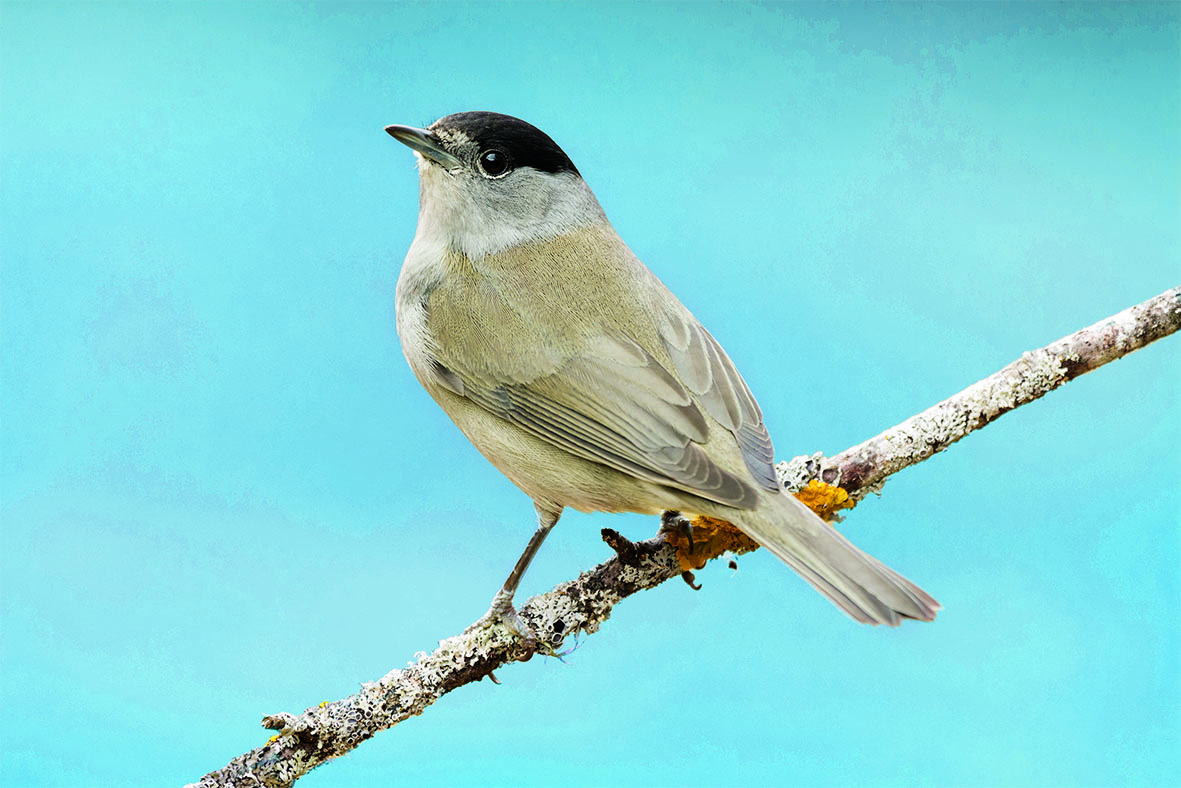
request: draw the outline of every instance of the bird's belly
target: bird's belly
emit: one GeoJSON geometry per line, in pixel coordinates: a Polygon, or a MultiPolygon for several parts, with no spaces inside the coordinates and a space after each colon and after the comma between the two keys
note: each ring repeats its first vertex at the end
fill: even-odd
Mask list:
{"type": "Polygon", "coordinates": [[[627,475],[606,466],[581,458],[530,434],[520,427],[487,411],[464,398],[438,386],[428,386],[431,395],[478,450],[517,486],[535,501],[544,505],[573,508],[582,511],[632,512],[655,514],[674,505],[677,494],[668,488],[627,475]]]}

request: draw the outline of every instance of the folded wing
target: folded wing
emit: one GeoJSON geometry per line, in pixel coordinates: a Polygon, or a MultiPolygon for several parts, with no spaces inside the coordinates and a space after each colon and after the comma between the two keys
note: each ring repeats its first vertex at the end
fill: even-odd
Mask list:
{"type": "MultiPolygon", "coordinates": [[[[524,380],[498,379],[486,370],[458,368],[441,359],[437,378],[450,389],[531,434],[573,454],[645,480],[685,490],[703,498],[739,508],[755,508],[760,494],[750,482],[718,466],[701,446],[710,438],[707,419],[682,382],[645,350],[626,336],[602,336],[591,343],[582,354],[560,361],[552,371],[524,380]]],[[[748,444],[761,456],[769,453],[770,446],[744,418],[748,411],[739,411],[723,425],[737,424],[745,458],[748,444]]],[[[723,406],[738,394],[710,394],[723,406]]],[[[738,389],[750,398],[744,384],[737,378],[738,389]]],[[[703,403],[712,417],[716,405],[703,403]]],[[[734,382],[725,381],[726,391],[734,390],[734,382]]]]}
{"type": "Polygon", "coordinates": [[[676,373],[684,384],[697,398],[710,416],[733,434],[739,443],[746,466],[756,481],[765,489],[777,491],[779,487],[773,464],[774,460],[773,445],[764,425],[760,408],[732,362],[711,334],[686,311],[669,311],[662,329],[662,335],[676,373]]]}

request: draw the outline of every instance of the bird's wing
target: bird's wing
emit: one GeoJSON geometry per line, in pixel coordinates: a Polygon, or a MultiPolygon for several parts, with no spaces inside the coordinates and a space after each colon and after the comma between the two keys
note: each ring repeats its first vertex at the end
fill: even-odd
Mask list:
{"type": "Polygon", "coordinates": [[[773,445],[764,424],[760,408],[732,362],[711,334],[685,309],[670,309],[666,314],[661,333],[675,372],[680,380],[704,407],[709,416],[733,433],[740,446],[745,464],[756,481],[768,490],[779,490],[774,464],[773,445]]]}
{"type": "MultiPolygon", "coordinates": [[[[573,356],[557,359],[545,373],[518,379],[440,355],[436,377],[446,387],[531,434],[573,454],[646,480],[682,489],[707,499],[738,508],[754,508],[760,493],[747,481],[718,466],[702,447],[709,435],[708,421],[684,385],[639,344],[626,336],[603,334],[573,356]]],[[[757,430],[746,429],[753,400],[727,360],[719,369],[732,371],[735,380],[725,377],[713,385],[698,385],[708,396],[702,400],[711,416],[718,407],[736,407],[733,416],[726,410],[727,428],[734,422],[745,457],[748,443],[764,456],[757,430]],[[735,388],[747,397],[734,406],[735,388]]],[[[698,360],[690,362],[695,373],[701,371],[698,360]]],[[[717,348],[710,337],[704,348],[717,348]]],[[[725,359],[719,348],[712,358],[725,359]]]]}

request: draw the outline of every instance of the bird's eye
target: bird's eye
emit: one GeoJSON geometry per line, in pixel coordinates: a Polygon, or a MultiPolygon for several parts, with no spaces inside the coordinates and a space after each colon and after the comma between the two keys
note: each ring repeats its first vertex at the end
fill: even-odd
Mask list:
{"type": "Polygon", "coordinates": [[[489,149],[480,154],[478,161],[480,167],[487,176],[492,177],[498,177],[505,174],[510,169],[509,159],[508,155],[503,151],[494,149],[489,149]]]}

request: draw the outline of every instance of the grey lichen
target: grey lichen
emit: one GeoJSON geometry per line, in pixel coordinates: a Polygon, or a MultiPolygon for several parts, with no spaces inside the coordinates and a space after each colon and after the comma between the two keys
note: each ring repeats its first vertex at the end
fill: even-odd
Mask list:
{"type": "MultiPolygon", "coordinates": [[[[825,459],[821,452],[817,452],[811,455],[796,456],[789,461],[782,461],[775,466],[779,480],[783,483],[786,490],[793,493],[800,491],[812,480],[818,478],[825,459]]],[[[837,481],[828,481],[827,483],[839,485],[837,481]]]]}

